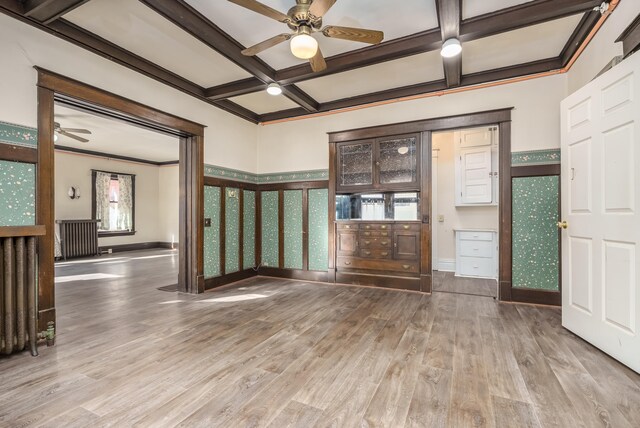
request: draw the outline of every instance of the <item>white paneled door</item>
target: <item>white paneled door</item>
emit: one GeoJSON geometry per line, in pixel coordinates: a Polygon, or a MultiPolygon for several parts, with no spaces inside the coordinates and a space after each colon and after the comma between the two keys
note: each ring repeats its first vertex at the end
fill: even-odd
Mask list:
{"type": "Polygon", "coordinates": [[[563,326],[636,371],[640,372],[640,217],[638,213],[640,199],[640,54],[635,54],[567,98],[561,103],[562,165],[562,217],[559,227],[566,227],[562,232],[562,312],[563,326]]]}

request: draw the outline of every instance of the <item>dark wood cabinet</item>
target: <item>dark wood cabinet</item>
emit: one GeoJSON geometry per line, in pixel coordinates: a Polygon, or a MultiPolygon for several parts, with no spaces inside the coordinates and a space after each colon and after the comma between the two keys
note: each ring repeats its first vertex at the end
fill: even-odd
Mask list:
{"type": "Polygon", "coordinates": [[[419,260],[420,250],[420,232],[404,231],[395,231],[393,239],[394,243],[393,255],[394,259],[405,260],[419,260]]]}
{"type": "Polygon", "coordinates": [[[356,256],[358,252],[358,235],[357,231],[353,230],[338,230],[337,235],[337,256],[356,256]]]}
{"type": "Polygon", "coordinates": [[[420,164],[420,134],[409,134],[375,139],[341,143],[337,143],[335,160],[337,173],[336,190],[340,192],[358,192],[370,190],[419,190],[420,164]]]}

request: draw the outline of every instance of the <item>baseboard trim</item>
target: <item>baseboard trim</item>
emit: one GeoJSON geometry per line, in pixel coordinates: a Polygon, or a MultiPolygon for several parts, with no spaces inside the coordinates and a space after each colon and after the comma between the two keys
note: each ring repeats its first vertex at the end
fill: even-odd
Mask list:
{"type": "Polygon", "coordinates": [[[168,249],[172,249],[177,248],[178,243],[160,242],[145,242],[141,243],[123,244],[116,245],[112,245],[100,246],[99,249],[100,253],[104,253],[111,249],[111,252],[114,253],[152,249],[161,248],[168,249]]]}
{"type": "Polygon", "coordinates": [[[307,271],[296,269],[284,269],[269,267],[259,267],[259,275],[263,276],[285,278],[305,281],[322,282],[331,282],[329,273],[326,271],[307,271]]]}
{"type": "Polygon", "coordinates": [[[253,277],[258,275],[258,272],[253,269],[246,270],[227,274],[222,276],[207,278],[204,281],[204,289],[205,291],[220,287],[236,282],[253,277]]]}
{"type": "Polygon", "coordinates": [[[438,271],[451,272],[455,272],[456,270],[456,263],[455,259],[438,259],[438,264],[437,268],[438,271]]]}

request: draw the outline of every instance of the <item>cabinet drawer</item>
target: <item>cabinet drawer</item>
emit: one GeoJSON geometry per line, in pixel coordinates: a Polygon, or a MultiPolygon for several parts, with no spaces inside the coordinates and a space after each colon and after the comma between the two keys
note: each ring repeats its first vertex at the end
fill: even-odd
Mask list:
{"type": "Polygon", "coordinates": [[[359,228],[359,224],[355,223],[349,223],[337,222],[337,229],[342,230],[358,230],[359,228]]]}
{"type": "Polygon", "coordinates": [[[489,241],[468,241],[460,240],[459,250],[460,256],[477,257],[488,258],[492,258],[494,254],[494,246],[493,242],[489,241]]]}
{"type": "Polygon", "coordinates": [[[360,230],[360,237],[366,238],[381,237],[389,237],[391,236],[391,232],[387,231],[375,230],[360,230]]]}
{"type": "Polygon", "coordinates": [[[392,224],[388,223],[365,223],[361,225],[361,229],[364,230],[368,230],[372,231],[379,230],[386,231],[384,230],[389,230],[392,228],[392,224]]]}
{"type": "Polygon", "coordinates": [[[460,266],[457,269],[458,274],[466,276],[487,277],[494,277],[495,275],[494,261],[490,258],[468,257],[459,257],[459,262],[460,266]]]}
{"type": "Polygon", "coordinates": [[[391,249],[361,249],[359,253],[360,257],[366,258],[379,259],[391,259],[391,249]]]}
{"type": "Polygon", "coordinates": [[[357,258],[339,257],[337,259],[337,268],[373,270],[382,271],[388,271],[410,273],[419,273],[419,264],[416,262],[407,262],[388,260],[378,260],[357,258]]]}
{"type": "Polygon", "coordinates": [[[421,230],[421,225],[418,223],[401,223],[399,224],[394,224],[393,227],[394,230],[419,231],[421,230]]]}
{"type": "Polygon", "coordinates": [[[359,244],[360,248],[364,249],[375,248],[390,248],[391,246],[392,240],[389,236],[389,238],[379,237],[381,238],[362,238],[362,236],[359,240],[359,244]]]}
{"type": "Polygon", "coordinates": [[[459,234],[460,240],[479,241],[493,241],[493,232],[479,231],[460,231],[459,234]]]}

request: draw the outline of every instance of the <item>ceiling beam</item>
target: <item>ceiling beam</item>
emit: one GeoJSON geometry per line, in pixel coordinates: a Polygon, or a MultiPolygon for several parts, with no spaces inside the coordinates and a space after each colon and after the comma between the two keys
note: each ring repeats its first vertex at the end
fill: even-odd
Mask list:
{"type": "Polygon", "coordinates": [[[460,31],[461,42],[466,42],[534,25],[580,13],[591,11],[594,7],[600,4],[602,0],[536,0],[487,14],[463,20],[460,31]]]}
{"type": "MultiPolygon", "coordinates": [[[[445,80],[439,80],[413,85],[391,89],[363,95],[341,99],[320,104],[318,112],[326,112],[363,105],[388,101],[431,93],[442,92],[449,88],[445,80]]],[[[460,86],[470,86],[533,74],[541,73],[561,68],[561,61],[558,57],[516,65],[462,76],[460,86]]],[[[264,114],[259,117],[259,122],[266,122],[308,115],[311,114],[300,108],[285,110],[264,114]]]]}
{"type": "MultiPolygon", "coordinates": [[[[440,49],[442,42],[441,30],[438,28],[411,35],[326,58],[327,69],[315,74],[307,63],[276,71],[275,79],[281,84],[290,84],[347,71],[405,57],[440,49]]],[[[592,10],[601,1],[597,0],[534,0],[523,4],[462,21],[460,27],[460,40],[466,42],[509,31],[592,10]]],[[[263,89],[263,82],[256,80],[243,82],[245,94],[263,89]]],[[[207,89],[218,97],[224,98],[225,85],[233,88],[233,83],[207,89]]],[[[450,2],[443,0],[445,4],[450,2]]]]}
{"type": "Polygon", "coordinates": [[[24,6],[23,13],[29,17],[45,24],[52,22],[74,9],[89,1],[90,0],[27,0],[23,2],[24,6]]]}
{"type": "Polygon", "coordinates": [[[560,55],[562,62],[562,67],[566,66],[579,48],[580,46],[587,36],[596,25],[601,16],[599,12],[595,11],[590,12],[585,14],[565,45],[560,55]]]}
{"type": "MultiPolygon", "coordinates": [[[[245,56],[240,52],[246,48],[235,40],[183,0],[139,0],[144,4],[173,23],[251,74],[259,81],[265,84],[276,82],[276,71],[256,56],[245,56]]],[[[297,87],[290,85],[282,88],[284,95],[310,112],[316,111],[318,103],[297,87]]]]}
{"type": "Polygon", "coordinates": [[[243,95],[259,91],[266,89],[266,84],[254,77],[249,78],[205,89],[205,96],[212,100],[226,99],[227,98],[243,95]]]}
{"type": "MultiPolygon", "coordinates": [[[[460,32],[462,8],[462,0],[436,0],[436,6],[438,13],[438,17],[442,41],[459,38],[460,32]]],[[[450,58],[443,58],[443,64],[445,77],[448,87],[454,87],[460,85],[462,70],[462,55],[460,54],[450,58]]]]}

